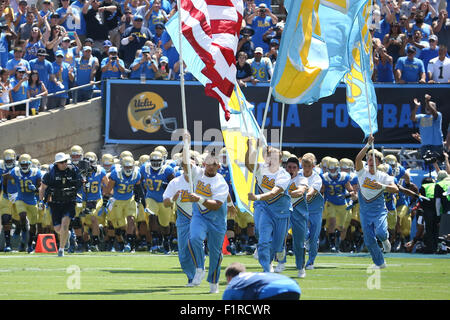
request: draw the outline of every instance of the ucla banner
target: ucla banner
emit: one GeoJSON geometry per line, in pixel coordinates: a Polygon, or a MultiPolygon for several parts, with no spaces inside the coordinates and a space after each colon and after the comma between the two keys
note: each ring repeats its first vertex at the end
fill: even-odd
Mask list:
{"type": "MultiPolygon", "coordinates": [[[[182,117],[179,81],[148,81],[144,84],[133,80],[108,80],[104,96],[105,102],[105,143],[163,145],[172,146],[179,144],[182,139],[182,117]]],[[[310,106],[295,104],[286,104],[284,124],[283,146],[287,148],[361,148],[365,135],[357,123],[352,120],[348,113],[346,99],[346,84],[338,86],[334,95],[324,98],[310,106]]],[[[397,148],[405,147],[410,148],[419,147],[419,143],[410,135],[418,131],[418,127],[410,119],[413,101],[416,97],[422,101],[425,94],[430,94],[436,103],[438,111],[443,115],[442,128],[445,136],[450,117],[450,105],[448,101],[449,84],[431,85],[426,84],[414,85],[375,84],[374,88],[377,96],[377,121],[378,131],[375,135],[377,146],[397,148]]],[[[185,83],[188,127],[194,146],[223,145],[224,138],[222,134],[217,101],[204,95],[204,87],[198,82],[189,82],[185,83]]],[[[254,86],[250,85],[242,90],[247,101],[255,107],[251,111],[258,125],[261,126],[269,88],[269,83],[261,83],[254,86]]],[[[271,98],[265,129],[268,144],[278,144],[281,124],[281,104],[271,98]]]]}

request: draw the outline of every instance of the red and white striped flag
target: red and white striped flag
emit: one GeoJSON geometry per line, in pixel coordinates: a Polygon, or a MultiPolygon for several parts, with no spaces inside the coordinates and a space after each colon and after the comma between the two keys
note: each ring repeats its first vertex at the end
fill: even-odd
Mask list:
{"type": "Polygon", "coordinates": [[[230,114],[226,107],[235,87],[236,81],[236,58],[235,58],[243,16],[243,0],[181,0],[181,8],[179,11],[182,23],[182,33],[203,62],[204,66],[201,72],[207,79],[205,86],[205,91],[206,95],[216,98],[224,110],[226,119],[230,119],[230,114]]]}

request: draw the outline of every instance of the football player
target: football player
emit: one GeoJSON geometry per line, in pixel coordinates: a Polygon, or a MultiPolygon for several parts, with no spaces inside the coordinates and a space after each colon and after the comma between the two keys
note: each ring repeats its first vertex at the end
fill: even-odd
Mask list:
{"type": "Polygon", "coordinates": [[[78,145],[75,145],[71,147],[70,152],[70,159],[72,164],[77,165],[78,165],[78,163],[83,157],[84,152],[82,147],[78,145]]]}
{"type": "MultiPolygon", "coordinates": [[[[95,170],[88,177],[83,189],[83,208],[84,216],[81,223],[91,229],[92,235],[92,242],[88,249],[91,251],[98,251],[100,231],[99,225],[101,221],[104,224],[101,216],[103,204],[102,190],[103,186],[107,186],[108,180],[106,172],[100,165],[96,165],[98,160],[96,154],[92,152],[86,152],[85,158],[89,159],[91,165],[95,170]]],[[[85,234],[90,235],[86,231],[85,234]]]]}
{"type": "MultiPolygon", "coordinates": [[[[4,251],[8,252],[12,251],[11,246],[11,229],[13,221],[13,215],[16,211],[15,210],[15,205],[13,202],[14,198],[15,186],[11,181],[7,181],[8,185],[6,186],[11,195],[8,195],[8,193],[3,192],[0,202],[0,212],[2,225],[2,229],[4,233],[5,240],[5,244],[4,251]]],[[[4,175],[9,173],[15,168],[16,164],[16,155],[15,151],[11,149],[8,149],[3,152],[3,158],[0,162],[0,175],[4,175]]],[[[2,190],[5,188],[2,180],[2,190]]],[[[19,230],[19,228],[15,228],[19,230]]]]}
{"type": "Polygon", "coordinates": [[[141,217],[139,220],[139,233],[142,239],[147,233],[147,226],[146,221],[148,221],[154,244],[153,249],[158,245],[157,239],[159,234],[162,234],[163,249],[167,254],[170,250],[170,243],[169,238],[171,233],[170,226],[171,221],[173,221],[173,208],[168,208],[164,206],[162,196],[168,184],[174,177],[174,171],[172,167],[164,164],[164,157],[162,153],[158,151],[153,151],[150,155],[150,162],[140,167],[141,179],[146,191],[146,205],[147,203],[145,218],[141,217]]]}
{"type": "Polygon", "coordinates": [[[141,175],[139,171],[139,168],[135,167],[133,157],[126,156],[122,158],[120,168],[116,168],[111,174],[107,185],[102,194],[111,194],[112,190],[114,193],[114,201],[110,212],[108,218],[112,223],[115,230],[116,239],[120,246],[119,251],[123,250],[129,253],[132,249],[135,229],[134,221],[136,214],[136,210],[135,197],[145,202],[145,200],[141,186],[141,175]],[[125,232],[127,244],[124,246],[124,240],[125,232]]]}
{"type": "Polygon", "coordinates": [[[336,245],[336,236],[342,240],[345,240],[347,226],[349,225],[351,218],[351,214],[346,209],[345,194],[347,190],[351,196],[355,195],[353,189],[350,183],[350,176],[346,173],[339,171],[339,161],[335,158],[331,158],[327,164],[327,172],[322,175],[324,192],[326,197],[327,219],[326,229],[331,252],[337,252],[336,245]]]}
{"type": "Polygon", "coordinates": [[[108,173],[111,171],[112,167],[114,164],[114,157],[110,154],[107,153],[102,155],[101,164],[101,165],[106,172],[108,173]]]}
{"type": "MultiPolygon", "coordinates": [[[[107,246],[106,250],[114,252],[115,251],[114,244],[115,238],[115,234],[114,227],[112,222],[109,218],[108,213],[112,207],[112,203],[114,202],[114,198],[108,194],[103,194],[103,205],[104,209],[102,214],[103,224],[106,228],[105,236],[104,240],[107,246]]],[[[102,159],[101,164],[104,169],[106,173],[107,178],[109,179],[112,170],[115,166],[115,158],[111,154],[107,153],[102,155],[102,159]]],[[[106,188],[106,185],[103,185],[102,188],[106,188]]]]}
{"type": "Polygon", "coordinates": [[[35,168],[31,168],[31,156],[27,154],[22,154],[19,158],[19,166],[15,168],[3,176],[3,192],[8,195],[8,180],[13,180],[17,188],[18,194],[15,202],[17,215],[12,219],[16,221],[16,229],[19,229],[22,233],[22,240],[19,251],[25,251],[25,245],[29,244],[26,251],[30,254],[33,250],[32,243],[37,241],[36,225],[38,221],[38,214],[37,201],[35,196],[41,182],[42,176],[40,170],[35,168]],[[27,240],[28,232],[30,234],[27,240]]]}

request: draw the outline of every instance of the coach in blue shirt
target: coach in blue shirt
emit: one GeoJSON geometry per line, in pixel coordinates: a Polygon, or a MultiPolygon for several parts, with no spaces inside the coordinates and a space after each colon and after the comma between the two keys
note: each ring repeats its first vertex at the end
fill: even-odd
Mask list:
{"type": "Polygon", "coordinates": [[[223,294],[222,300],[299,300],[301,293],[300,287],[297,282],[286,276],[277,273],[261,272],[255,273],[245,272],[246,270],[244,265],[238,262],[234,262],[225,269],[225,274],[227,279],[228,285],[223,294]]]}
{"type": "Polygon", "coordinates": [[[416,53],[416,49],[410,45],[407,50],[407,57],[400,57],[397,61],[395,72],[396,80],[397,83],[404,83],[413,82],[426,83],[425,69],[423,62],[419,59],[415,57],[416,53]]]}

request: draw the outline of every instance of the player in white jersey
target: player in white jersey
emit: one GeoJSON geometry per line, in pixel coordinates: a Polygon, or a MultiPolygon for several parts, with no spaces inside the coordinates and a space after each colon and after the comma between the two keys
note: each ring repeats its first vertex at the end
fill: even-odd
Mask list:
{"type": "Polygon", "coordinates": [[[383,248],[385,252],[390,252],[391,246],[388,238],[387,221],[387,211],[383,192],[397,193],[398,189],[392,177],[387,174],[376,169],[377,166],[381,164],[383,160],[383,154],[375,149],[375,162],[372,150],[366,153],[375,138],[370,134],[367,144],[358,154],[355,160],[355,167],[358,177],[359,190],[360,216],[361,223],[364,235],[364,242],[368,249],[375,264],[374,268],[385,268],[386,266],[382,252],[377,243],[377,237],[383,244],[383,248]],[[367,166],[364,167],[363,160],[367,153],[367,166]]]}
{"type": "Polygon", "coordinates": [[[450,79],[450,58],[447,57],[447,47],[441,43],[439,46],[438,56],[430,60],[428,64],[428,71],[429,83],[449,83],[450,79]]]}
{"type": "Polygon", "coordinates": [[[188,278],[188,286],[192,286],[192,281],[195,275],[196,269],[191,256],[189,253],[188,242],[190,234],[189,230],[192,217],[192,203],[189,199],[189,178],[187,172],[171,180],[163,194],[163,200],[165,207],[172,207],[175,202],[176,204],[176,223],[178,246],[178,256],[181,268],[188,278]]]}

